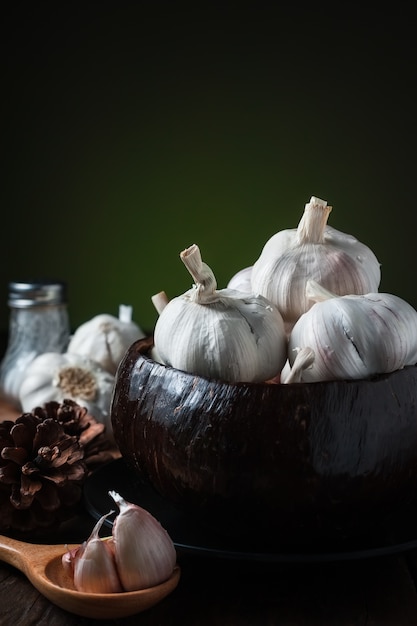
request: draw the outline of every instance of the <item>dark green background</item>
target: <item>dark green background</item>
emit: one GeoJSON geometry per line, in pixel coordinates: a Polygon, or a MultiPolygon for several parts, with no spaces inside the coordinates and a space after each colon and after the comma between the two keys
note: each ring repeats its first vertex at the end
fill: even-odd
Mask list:
{"type": "Polygon", "coordinates": [[[8,328],[7,281],[43,274],[68,280],[70,317],[73,328],[99,312],[117,314],[119,303],[133,304],[135,320],[148,331],[157,319],[150,296],[164,289],[170,297],[186,291],[193,281],[179,259],[179,251],[196,242],[222,288],[236,271],[254,262],[266,240],[278,230],[296,226],[311,194],[327,200],[334,207],[328,223],[353,235],[371,247],[383,265],[381,290],[393,292],[417,306],[415,271],[416,58],[415,21],[395,7],[392,12],[352,11],[353,3],[337,3],[332,13],[311,3],[311,9],[277,9],[277,3],[188,3],[166,2],[14,3],[10,15],[3,15],[3,129],[2,236],[0,264],[0,330],[8,328]]]}

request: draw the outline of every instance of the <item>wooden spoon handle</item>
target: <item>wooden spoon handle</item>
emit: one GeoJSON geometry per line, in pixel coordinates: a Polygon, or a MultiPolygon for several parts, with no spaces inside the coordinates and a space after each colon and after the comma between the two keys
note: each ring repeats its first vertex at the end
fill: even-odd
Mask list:
{"type": "Polygon", "coordinates": [[[15,567],[27,575],[31,572],[43,565],[55,556],[59,556],[65,552],[66,548],[64,544],[54,545],[33,544],[0,535],[0,560],[1,560],[15,567]]]}
{"type": "MultiPolygon", "coordinates": [[[[5,562],[23,571],[24,571],[25,564],[27,557],[27,547],[29,544],[3,536],[0,536],[0,559],[5,562]]],[[[35,556],[35,552],[34,550],[33,556],[35,556]]]]}

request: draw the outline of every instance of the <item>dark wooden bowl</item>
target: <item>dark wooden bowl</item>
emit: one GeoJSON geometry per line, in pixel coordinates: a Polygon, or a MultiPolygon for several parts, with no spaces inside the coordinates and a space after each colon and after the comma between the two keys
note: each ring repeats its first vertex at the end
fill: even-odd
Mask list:
{"type": "Polygon", "coordinates": [[[233,384],[203,378],[159,364],[150,358],[152,337],[133,343],[120,364],[116,379],[111,411],[114,436],[124,459],[138,478],[148,481],[169,502],[188,511],[218,532],[232,536],[246,534],[261,540],[300,545],[311,542],[342,540],[368,531],[400,507],[406,507],[417,496],[417,366],[367,380],[283,385],[244,383],[233,384]]]}

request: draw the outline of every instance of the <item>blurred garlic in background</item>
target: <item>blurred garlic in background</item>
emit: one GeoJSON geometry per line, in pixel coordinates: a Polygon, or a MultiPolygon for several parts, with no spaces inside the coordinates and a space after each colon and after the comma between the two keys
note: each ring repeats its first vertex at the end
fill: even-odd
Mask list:
{"type": "Polygon", "coordinates": [[[25,377],[20,388],[19,398],[23,411],[27,412],[50,401],[62,402],[66,399],[70,399],[87,408],[89,414],[106,426],[106,436],[113,441],[112,427],[110,417],[110,404],[115,380],[114,376],[104,369],[95,361],[85,356],[73,353],[45,353],[37,357],[30,363],[25,372],[25,377]]]}
{"type": "Polygon", "coordinates": [[[115,374],[120,361],[127,349],[133,342],[145,336],[144,332],[132,319],[132,307],[125,305],[120,305],[118,318],[109,314],[99,314],[78,327],[70,339],[67,352],[83,355],[94,360],[110,373],[115,374]]]}

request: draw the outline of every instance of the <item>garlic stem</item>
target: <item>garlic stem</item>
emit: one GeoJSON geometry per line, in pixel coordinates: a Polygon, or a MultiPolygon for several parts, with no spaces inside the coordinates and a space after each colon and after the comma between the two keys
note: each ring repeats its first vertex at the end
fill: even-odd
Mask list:
{"type": "Polygon", "coordinates": [[[324,232],[332,207],[327,205],[327,202],[316,197],[312,196],[309,203],[305,205],[304,213],[297,227],[297,238],[299,244],[310,243],[323,243],[324,237],[324,232]]]}
{"type": "Polygon", "coordinates": [[[124,323],[130,323],[132,320],[132,314],[133,308],[131,307],[133,306],[120,304],[119,309],[119,320],[124,323]]]}
{"type": "Polygon", "coordinates": [[[309,368],[313,363],[315,358],[315,354],[313,350],[308,347],[303,348],[295,348],[296,353],[297,353],[290,371],[287,377],[281,381],[285,384],[298,383],[302,381],[302,375],[305,369],[309,368]]]}
{"type": "Polygon", "coordinates": [[[162,291],[152,296],[151,300],[158,314],[160,314],[168,303],[169,299],[165,291],[162,291]]]}
{"type": "Polygon", "coordinates": [[[180,257],[186,267],[193,278],[195,283],[194,288],[190,295],[190,299],[195,302],[202,304],[216,301],[219,297],[215,294],[217,287],[217,282],[213,272],[209,266],[202,261],[200,250],[196,243],[180,252],[180,257]]]}

